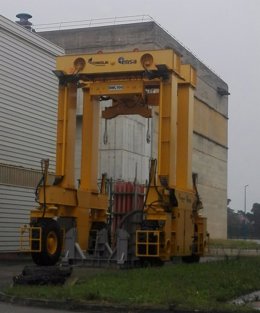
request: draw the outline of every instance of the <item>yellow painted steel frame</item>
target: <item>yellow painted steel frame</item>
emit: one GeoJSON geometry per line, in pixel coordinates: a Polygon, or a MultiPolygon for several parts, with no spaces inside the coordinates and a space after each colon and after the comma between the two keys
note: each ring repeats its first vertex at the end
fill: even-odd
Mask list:
{"type": "MultiPolygon", "coordinates": [[[[48,186],[40,191],[40,210],[32,210],[30,219],[41,218],[45,199],[47,207],[45,211],[45,217],[75,217],[77,224],[78,242],[83,250],[88,249],[88,238],[92,222],[106,222],[106,212],[108,205],[108,197],[103,190],[101,194],[97,188],[98,163],[99,103],[100,96],[110,97],[114,99],[112,106],[101,114],[106,118],[111,118],[119,114],[138,114],[148,117],[150,113],[149,105],[157,105],[159,109],[158,172],[156,182],[151,182],[146,202],[145,212],[146,220],[155,220],[163,223],[163,236],[161,236],[159,254],[161,258],[167,260],[173,255],[190,255],[196,226],[196,218],[193,207],[195,198],[191,179],[192,175],[191,168],[193,120],[194,89],[196,85],[196,71],[189,65],[181,65],[180,56],[173,51],[169,49],[165,50],[144,51],[62,56],[57,58],[56,75],[60,78],[58,112],[56,167],[56,176],[62,179],[54,186],[48,186]],[[81,169],[80,186],[76,190],[74,176],[77,88],[81,85],[83,92],[83,107],[81,169]],[[169,202],[172,190],[179,205],[166,210],[161,200],[169,202]],[[124,107],[124,102],[132,101],[133,105],[124,107]],[[146,90],[158,90],[149,94],[146,90]]],[[[204,243],[205,229],[203,220],[199,219],[200,232],[204,243]]],[[[201,238],[199,244],[199,253],[202,254],[201,243],[201,238]]]]}
{"type": "MultiPolygon", "coordinates": [[[[84,89],[82,137],[81,172],[80,186],[77,191],[75,187],[75,175],[74,170],[75,162],[76,104],[77,84],[74,82],[59,86],[59,92],[58,123],[57,130],[56,174],[56,176],[62,178],[58,184],[53,186],[48,186],[40,189],[39,200],[42,209],[45,199],[47,206],[44,217],[48,218],[59,217],[72,217],[76,219],[77,227],[78,243],[84,251],[88,248],[88,235],[92,222],[106,222],[106,211],[108,207],[108,198],[106,194],[99,193],[97,187],[97,166],[98,144],[98,127],[99,109],[97,101],[90,99],[88,90],[84,89]]],[[[31,213],[31,219],[42,218],[42,210],[33,210],[31,213]]]]}
{"type": "Polygon", "coordinates": [[[136,233],[136,256],[141,257],[160,257],[160,236],[161,232],[160,231],[150,230],[137,230],[136,233]]]}
{"type": "Polygon", "coordinates": [[[29,227],[26,225],[25,225],[20,228],[20,250],[23,252],[41,252],[42,246],[42,229],[39,227],[29,227]],[[33,236],[33,231],[36,235],[37,236],[33,236]]]}

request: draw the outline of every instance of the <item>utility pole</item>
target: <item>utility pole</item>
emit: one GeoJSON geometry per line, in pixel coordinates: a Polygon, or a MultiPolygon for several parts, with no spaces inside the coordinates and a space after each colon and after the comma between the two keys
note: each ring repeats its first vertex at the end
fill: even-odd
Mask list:
{"type": "Polygon", "coordinates": [[[247,188],[249,185],[248,184],[244,186],[244,212],[246,215],[246,203],[247,205],[246,200],[246,196],[247,188]]]}

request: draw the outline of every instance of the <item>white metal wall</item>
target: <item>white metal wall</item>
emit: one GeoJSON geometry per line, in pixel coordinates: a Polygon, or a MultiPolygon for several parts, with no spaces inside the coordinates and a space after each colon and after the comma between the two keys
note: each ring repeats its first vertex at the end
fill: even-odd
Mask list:
{"type": "Polygon", "coordinates": [[[9,252],[18,251],[20,246],[20,240],[19,236],[20,230],[20,226],[24,224],[28,224],[29,220],[29,210],[35,206],[34,198],[33,196],[35,191],[31,188],[26,188],[0,184],[0,252],[9,252]]]}
{"type": "Polygon", "coordinates": [[[105,125],[104,120],[101,120],[100,145],[100,158],[99,160],[101,173],[106,172],[110,178],[111,177],[128,181],[132,181],[136,178],[139,183],[144,183],[148,176],[149,160],[151,156],[151,144],[146,143],[147,119],[137,116],[119,116],[114,119],[107,121],[107,129],[108,141],[106,145],[103,141],[103,136],[105,129],[105,125]]]}
{"type": "Polygon", "coordinates": [[[34,169],[39,168],[39,161],[43,158],[50,158],[50,169],[53,170],[55,165],[55,145],[56,123],[57,93],[57,80],[52,71],[55,67],[55,56],[63,53],[63,50],[45,40],[33,33],[31,33],[20,26],[0,16],[0,129],[0,143],[1,147],[0,154],[0,163],[6,163],[11,165],[20,166],[34,169]]]}
{"type": "Polygon", "coordinates": [[[19,229],[24,223],[28,223],[30,210],[35,207],[34,192],[36,182],[40,176],[40,159],[45,158],[50,158],[50,171],[54,171],[55,165],[57,92],[58,81],[52,72],[55,68],[55,56],[65,53],[62,49],[35,34],[12,22],[0,15],[0,252],[17,252],[19,248],[19,229]]]}

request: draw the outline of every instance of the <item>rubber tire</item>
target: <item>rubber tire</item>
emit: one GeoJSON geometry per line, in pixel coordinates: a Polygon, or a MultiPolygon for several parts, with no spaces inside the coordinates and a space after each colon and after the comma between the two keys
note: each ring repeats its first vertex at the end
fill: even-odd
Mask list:
{"type": "Polygon", "coordinates": [[[41,252],[32,252],[32,260],[33,260],[35,264],[43,266],[49,266],[54,265],[58,262],[61,255],[62,247],[62,241],[61,230],[59,224],[54,220],[50,218],[42,218],[44,219],[39,219],[33,226],[41,227],[42,231],[41,252]],[[47,241],[48,235],[51,232],[55,233],[55,234],[57,238],[57,246],[55,252],[51,254],[48,251],[47,245],[47,241]]]}
{"type": "Polygon", "coordinates": [[[139,262],[140,266],[144,268],[149,267],[160,267],[164,266],[165,262],[163,261],[159,258],[148,258],[150,257],[144,258],[145,257],[141,258],[140,257],[139,262]]]}
{"type": "Polygon", "coordinates": [[[200,256],[198,255],[193,255],[195,254],[188,256],[183,256],[182,258],[182,262],[185,263],[199,263],[200,259],[200,256]]]}

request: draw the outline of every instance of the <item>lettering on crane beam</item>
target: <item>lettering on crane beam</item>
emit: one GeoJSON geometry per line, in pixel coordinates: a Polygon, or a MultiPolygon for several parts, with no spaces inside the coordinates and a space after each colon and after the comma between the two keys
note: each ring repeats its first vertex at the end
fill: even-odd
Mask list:
{"type": "Polygon", "coordinates": [[[110,91],[116,91],[123,90],[123,85],[109,85],[108,88],[110,91]]]}
{"type": "Polygon", "coordinates": [[[121,64],[136,64],[137,62],[137,60],[135,59],[128,59],[128,60],[123,57],[119,57],[118,59],[118,63],[121,64]]]}
{"type": "Polygon", "coordinates": [[[98,61],[93,61],[93,60],[92,56],[89,60],[88,58],[88,63],[92,65],[99,66],[103,66],[108,64],[110,62],[106,61],[102,61],[104,60],[98,61]]]}

